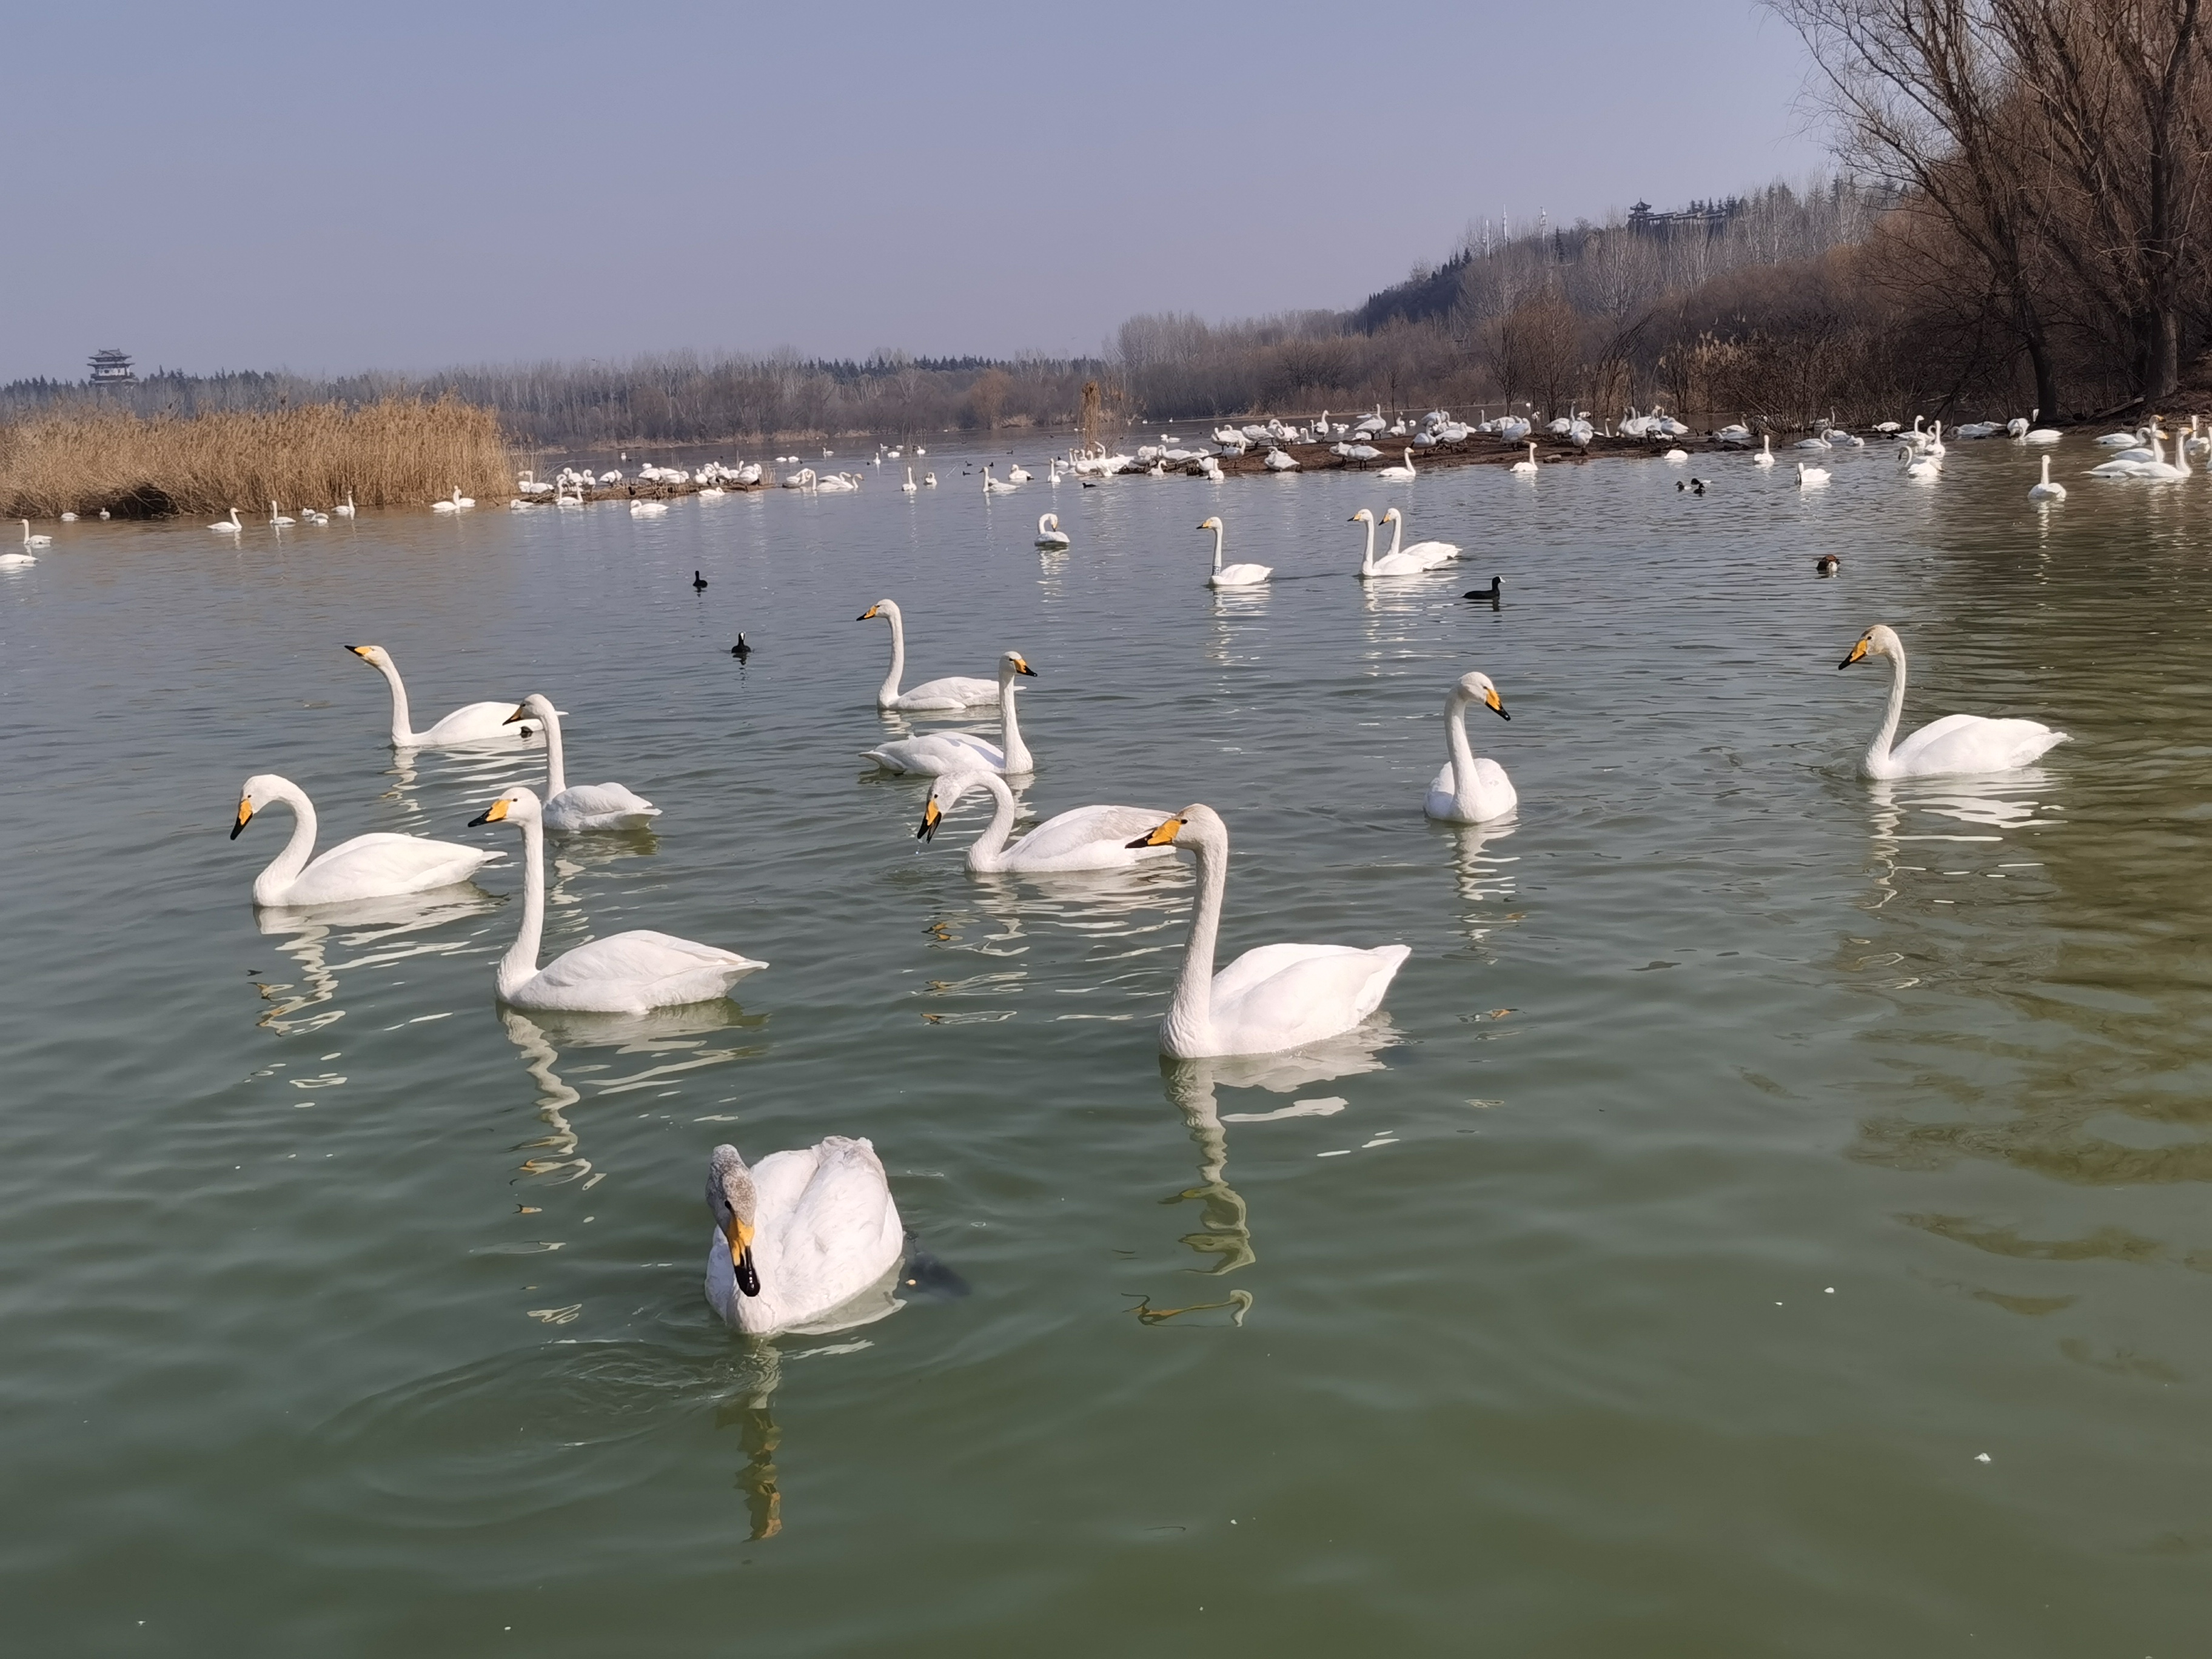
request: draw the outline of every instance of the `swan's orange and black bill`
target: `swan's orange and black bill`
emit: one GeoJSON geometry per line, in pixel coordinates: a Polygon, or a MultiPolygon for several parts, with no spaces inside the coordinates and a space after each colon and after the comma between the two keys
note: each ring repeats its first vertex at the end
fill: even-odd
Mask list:
{"type": "Polygon", "coordinates": [[[1187,820],[1179,817],[1166,821],[1146,834],[1125,844],[1131,849],[1164,846],[1172,843],[1187,820]]]}
{"type": "Polygon", "coordinates": [[[875,618],[879,613],[880,605],[872,605],[854,620],[859,621],[864,621],[875,618]]]}
{"type": "Polygon", "coordinates": [[[508,801],[503,797],[495,801],[482,815],[469,821],[470,828],[507,819],[508,811],[508,801]]]}
{"type": "Polygon", "coordinates": [[[1845,668],[1863,659],[1867,654],[1870,635],[1863,635],[1856,641],[1850,653],[1838,665],[1838,669],[1845,668]]]}
{"type": "Polygon", "coordinates": [[[1014,659],[1015,668],[1019,674],[1032,677],[1038,677],[1036,671],[1028,664],[1024,658],[1015,653],[1014,659]]]}
{"type": "Polygon", "coordinates": [[[513,724],[529,717],[529,713],[526,705],[518,707],[513,714],[509,715],[502,724],[513,724]]]}
{"type": "Polygon", "coordinates": [[[234,840],[246,826],[253,815],[253,808],[249,799],[241,799],[229,837],[234,840]]]}
{"type": "Polygon", "coordinates": [[[343,647],[357,656],[366,658],[369,652],[376,648],[374,645],[349,645],[343,647]]]}
{"type": "Polygon", "coordinates": [[[738,1288],[748,1297],[758,1297],[761,1288],[750,1248],[753,1237],[753,1228],[732,1214],[724,1231],[731,1253],[734,1276],[738,1288]]]}
{"type": "Polygon", "coordinates": [[[916,839],[933,840],[933,832],[942,818],[942,811],[935,799],[932,799],[926,805],[922,823],[916,833],[916,839]]]}
{"type": "Polygon", "coordinates": [[[1485,705],[1503,718],[1510,720],[1511,715],[1505,710],[1495,687],[1486,690],[1483,699],[1485,705]]]}

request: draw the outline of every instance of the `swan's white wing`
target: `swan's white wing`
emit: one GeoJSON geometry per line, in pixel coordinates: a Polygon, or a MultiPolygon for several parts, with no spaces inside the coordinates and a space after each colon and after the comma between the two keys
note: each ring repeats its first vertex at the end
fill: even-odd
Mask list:
{"type": "Polygon", "coordinates": [[[331,848],[313,860],[282,896],[285,905],[304,905],[408,894],[465,881],[493,855],[488,849],[414,836],[380,832],[358,836],[331,848]]]}
{"type": "Polygon", "coordinates": [[[897,1264],[903,1248],[903,1229],[882,1166],[869,1140],[830,1135],[814,1146],[772,1154],[752,1170],[757,1198],[753,1261],[762,1285],[758,1298],[737,1298],[742,1322],[749,1331],[783,1329],[811,1321],[862,1293],[897,1264]]]}
{"type": "Polygon", "coordinates": [[[1406,556],[1419,558],[1427,567],[1460,559],[1462,550],[1458,545],[1437,540],[1425,540],[1410,544],[1401,550],[1406,556]]]}
{"type": "Polygon", "coordinates": [[[950,676],[924,683],[903,692],[892,706],[897,709],[915,711],[996,705],[1000,701],[1000,688],[996,681],[972,677],[950,676]]]}
{"type": "Polygon", "coordinates": [[[1479,819],[1462,812],[1456,794],[1456,782],[1450,763],[1447,760],[1430,786],[1425,799],[1425,813],[1429,817],[1466,822],[1486,822],[1505,816],[1517,806],[1517,793],[1501,763],[1488,757],[1474,757],[1474,767],[1479,791],[1483,798],[1484,814],[1479,819]]]}
{"type": "Polygon", "coordinates": [[[1395,554],[1387,554],[1375,559],[1372,571],[1360,574],[1379,576],[1407,576],[1427,573],[1431,566],[1406,550],[1395,554]]]}
{"type": "Polygon", "coordinates": [[[1209,585],[1219,586],[1255,585],[1265,581],[1272,574],[1272,568],[1255,563],[1233,563],[1224,566],[1220,571],[1211,577],[1209,585]]]}
{"type": "Polygon", "coordinates": [[[957,765],[972,766],[979,760],[991,769],[1004,772],[1005,760],[1003,750],[971,732],[945,732],[889,742],[863,753],[863,757],[889,769],[903,773],[939,775],[957,765]]]}
{"type": "Polygon", "coordinates": [[[1173,854],[1170,848],[1132,849],[1126,843],[1155,829],[1170,815],[1152,810],[1110,805],[1079,807],[1058,815],[1036,828],[1008,850],[1009,861],[1018,868],[1049,863],[1072,868],[1068,861],[1095,855],[1103,866],[1115,866],[1160,854],[1173,854]]]}
{"type": "Polygon", "coordinates": [[[556,823],[617,817],[636,817],[659,816],[661,810],[619,783],[572,786],[546,803],[544,810],[547,818],[556,823]]]}
{"type": "Polygon", "coordinates": [[[738,976],[768,965],[729,951],[650,930],[634,930],[596,939],[567,951],[540,971],[526,988],[533,999],[550,999],[555,1006],[629,1007],[672,1006],[685,1000],[703,1000],[723,993],[738,976]],[[586,1000],[601,992],[611,994],[595,1002],[586,1000]]]}
{"type": "MultiPolygon", "coordinates": [[[[513,702],[480,702],[464,706],[444,717],[426,731],[413,733],[418,743],[454,743],[497,739],[517,742],[525,731],[524,723],[507,724],[518,706],[513,702]]],[[[529,723],[533,731],[537,722],[529,723]]]]}
{"type": "Polygon", "coordinates": [[[1905,771],[1922,775],[2008,770],[2028,765],[2053,746],[2066,740],[2069,736],[2036,722],[2021,719],[1950,715],[1920,728],[1892,750],[1892,762],[1905,771]]]}
{"type": "Polygon", "coordinates": [[[1216,975],[1212,989],[1211,1018],[1215,1036],[1233,1052],[1260,1052],[1293,1046],[1345,1031],[1375,1011],[1411,950],[1401,945],[1368,949],[1320,945],[1282,944],[1250,950],[1216,975]]]}

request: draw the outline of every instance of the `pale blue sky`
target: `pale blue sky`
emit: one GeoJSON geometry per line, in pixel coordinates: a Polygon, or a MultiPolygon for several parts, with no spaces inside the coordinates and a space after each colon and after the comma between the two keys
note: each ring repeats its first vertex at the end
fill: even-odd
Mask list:
{"type": "Polygon", "coordinates": [[[15,8],[6,27],[8,91],[1,104],[0,377],[79,374],[93,346],[119,344],[148,366],[329,370],[791,345],[807,354],[1091,351],[1128,313],[1175,308],[1217,318],[1357,301],[1453,246],[1471,217],[1599,215],[1645,196],[1662,206],[1818,170],[1824,156],[1792,110],[1804,69],[1796,37],[1744,0],[1559,3],[969,5],[507,4],[390,0],[371,6],[74,1],[15,8]]]}

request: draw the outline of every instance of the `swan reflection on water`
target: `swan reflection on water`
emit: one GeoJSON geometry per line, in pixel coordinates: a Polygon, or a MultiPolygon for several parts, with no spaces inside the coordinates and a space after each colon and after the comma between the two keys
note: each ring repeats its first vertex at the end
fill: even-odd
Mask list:
{"type": "MultiPolygon", "coordinates": [[[[1386,1069],[1382,1053],[1401,1039],[1386,1014],[1348,1032],[1300,1049],[1259,1055],[1176,1060],[1162,1055],[1159,1064],[1166,1097],[1182,1115],[1200,1152],[1199,1182],[1160,1201],[1171,1206],[1196,1200],[1201,1206],[1199,1230],[1182,1236],[1180,1242],[1212,1265],[1185,1270],[1217,1278],[1257,1262],[1247,1202],[1227,1181],[1228,1122],[1259,1122],[1280,1115],[1307,1115],[1293,1108],[1224,1115],[1219,1109],[1218,1090],[1257,1090],[1284,1096],[1334,1079],[1386,1069]]],[[[1153,1310],[1146,1303],[1136,1310],[1145,1323],[1155,1323],[1179,1310],[1153,1310]]],[[[1252,1298],[1245,1292],[1231,1316],[1239,1324],[1252,1298]]]]}
{"type": "Polygon", "coordinates": [[[750,1015],[728,1000],[623,1014],[499,1011],[508,1039],[520,1051],[540,1091],[534,1105],[548,1133],[513,1148],[531,1154],[520,1167],[522,1173],[550,1186],[580,1182],[586,1191],[605,1177],[580,1150],[579,1133],[568,1115],[585,1098],[558,1071],[562,1049],[611,1048],[618,1060],[642,1059],[641,1068],[617,1070],[611,1062],[571,1067],[572,1075],[589,1073],[595,1099],[604,1101],[639,1089],[664,1086],[671,1078],[765,1053],[765,1044],[712,1044],[705,1040],[712,1033],[758,1032],[767,1026],[767,1016],[750,1015]]]}
{"type": "Polygon", "coordinates": [[[344,1009],[332,1006],[343,975],[358,969],[379,968],[419,956],[458,954],[467,949],[484,930],[471,928],[434,939],[417,937],[470,918],[489,916],[501,902],[471,883],[417,893],[307,908],[257,907],[254,913],[257,929],[301,965],[305,984],[263,982],[258,989],[270,1004],[256,1023],[281,1035],[302,1035],[343,1018],[344,1009]],[[351,953],[333,961],[333,950],[351,953]]]}
{"type": "Polygon", "coordinates": [[[1072,936],[1083,945],[1082,972],[1040,1017],[1065,1019],[1133,1018],[1136,1012],[1119,1006],[1121,997],[1147,1006],[1157,996],[1156,976],[1144,959],[1174,946],[1176,931],[1186,921],[1192,890],[1188,872],[1165,860],[1156,864],[1118,870],[1020,875],[982,874],[969,878],[969,901],[934,912],[926,927],[934,947],[1006,960],[1006,965],[981,975],[928,981],[920,995],[941,996],[991,991],[1012,996],[1024,987],[1029,974],[1013,960],[1026,956],[1034,940],[1057,933],[1072,936]],[[1095,1002],[1101,993],[1115,997],[1110,1002],[1095,1002]]]}
{"type": "Polygon", "coordinates": [[[426,811],[414,792],[425,781],[441,787],[457,786],[467,799],[489,799],[516,782],[519,775],[535,776],[543,769],[534,758],[523,759],[532,751],[543,751],[546,745],[543,733],[533,729],[527,736],[517,735],[446,749],[402,749],[394,750],[392,763],[383,775],[392,781],[382,799],[396,801],[428,823],[426,811]]]}
{"type": "Polygon", "coordinates": [[[1517,891],[1512,866],[1518,862],[1518,854],[1498,851],[1498,844],[1510,837],[1519,826],[1513,817],[1469,825],[1437,824],[1437,830],[1452,838],[1455,884],[1462,902],[1471,907],[1462,919],[1470,940],[1480,945],[1497,921],[1513,918],[1498,916],[1489,907],[1512,902],[1517,891]]]}
{"type": "Polygon", "coordinates": [[[2055,822],[2056,803],[2043,799],[2055,789],[2057,780],[2044,768],[2033,767],[2001,774],[1949,775],[1869,781],[1859,786],[1867,791],[1875,894],[1865,908],[1879,908],[1898,896],[1898,875],[1923,872],[1942,844],[1978,844],[1998,848],[2020,832],[2055,822]]]}

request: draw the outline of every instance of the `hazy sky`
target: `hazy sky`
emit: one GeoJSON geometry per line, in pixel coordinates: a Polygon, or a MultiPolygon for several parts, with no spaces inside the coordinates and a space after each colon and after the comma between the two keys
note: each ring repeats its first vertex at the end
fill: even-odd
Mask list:
{"type": "Polygon", "coordinates": [[[1128,313],[1174,308],[1216,318],[1347,305],[1451,248],[1472,217],[1594,216],[1644,196],[1662,206],[1817,170],[1824,156],[1792,111],[1804,69],[1796,37],[1745,0],[1559,3],[964,5],[507,4],[391,0],[355,6],[72,1],[10,9],[0,125],[0,376],[79,376],[90,348],[118,344],[149,366],[342,370],[631,353],[681,347],[832,354],[1091,351],[1128,313]]]}

